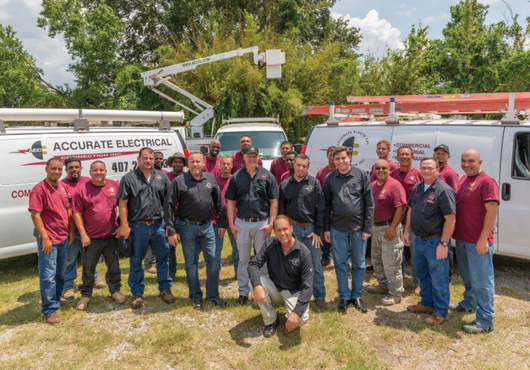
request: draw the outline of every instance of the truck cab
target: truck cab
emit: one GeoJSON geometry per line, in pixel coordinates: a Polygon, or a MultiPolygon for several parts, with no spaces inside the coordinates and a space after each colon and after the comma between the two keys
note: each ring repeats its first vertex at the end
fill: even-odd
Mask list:
{"type": "Polygon", "coordinates": [[[219,155],[232,155],[240,150],[239,142],[242,135],[248,135],[252,139],[252,143],[258,147],[264,167],[269,170],[272,162],[276,158],[281,156],[281,143],[287,140],[286,135],[277,118],[238,118],[232,119],[224,120],[222,125],[216,133],[215,138],[221,142],[221,151],[219,155]]]}

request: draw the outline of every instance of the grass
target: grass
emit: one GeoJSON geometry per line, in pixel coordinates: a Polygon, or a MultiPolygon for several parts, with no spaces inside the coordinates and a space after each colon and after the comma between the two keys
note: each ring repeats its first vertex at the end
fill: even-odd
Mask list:
{"type": "MultiPolygon", "coordinates": [[[[418,302],[418,297],[411,294],[412,286],[409,275],[406,280],[407,293],[400,304],[390,307],[380,306],[380,296],[364,295],[369,311],[364,315],[351,308],[345,316],[335,312],[337,301],[335,273],[332,269],[326,270],[327,301],[333,301],[327,311],[319,312],[312,302],[309,324],[288,335],[283,327],[285,308],[278,306],[282,321],[276,336],[270,339],[262,338],[262,321],[259,309],[254,305],[239,307],[234,304],[237,294],[237,283],[233,278],[233,268],[228,259],[230,247],[226,247],[224,253],[220,292],[230,303],[222,310],[206,302],[202,312],[194,311],[189,300],[181,250],[178,255],[178,271],[172,291],[178,299],[175,304],[167,305],[158,297],[156,278],[152,275],[146,275],[146,304],[142,309],[133,311],[130,306],[130,291],[126,283],[128,275],[128,260],[121,259],[123,290],[129,300],[125,305],[117,305],[109,298],[107,289],[96,291],[86,312],[78,312],[73,304],[59,311],[64,323],[53,327],[44,323],[41,316],[36,254],[0,261],[0,369],[83,369],[87,368],[110,369],[250,369],[459,369],[474,368],[485,369],[528,368],[530,363],[530,309],[530,262],[496,258],[496,330],[488,335],[469,336],[462,332],[461,326],[473,320],[474,314],[450,314],[448,322],[439,327],[431,327],[423,322],[424,316],[406,313],[406,305],[418,302]]],[[[451,288],[452,302],[459,301],[463,290],[461,279],[456,272],[451,288]]],[[[365,278],[365,285],[376,282],[370,271],[365,278]]],[[[97,267],[102,277],[107,268],[103,263],[97,267]]],[[[205,278],[205,268],[202,262],[200,277],[205,278]]]]}

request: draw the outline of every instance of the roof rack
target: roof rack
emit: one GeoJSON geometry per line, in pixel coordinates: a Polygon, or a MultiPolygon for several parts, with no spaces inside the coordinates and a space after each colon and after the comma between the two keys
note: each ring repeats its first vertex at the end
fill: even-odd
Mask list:
{"type": "MultiPolygon", "coordinates": [[[[417,116],[433,114],[443,115],[452,114],[494,114],[505,113],[505,117],[500,121],[504,124],[515,124],[519,123],[518,114],[530,117],[530,92],[504,93],[468,94],[422,95],[388,96],[362,96],[348,97],[348,101],[357,104],[339,105],[334,105],[334,117],[366,116],[389,116],[387,123],[396,125],[398,116],[417,116]]],[[[321,106],[311,106],[302,111],[302,115],[330,115],[331,104],[321,106]]]]}
{"type": "Polygon", "coordinates": [[[254,118],[250,117],[248,118],[239,118],[227,119],[223,119],[222,126],[226,125],[227,124],[248,123],[271,123],[275,124],[280,125],[279,118],[270,117],[266,117],[254,118]]]}

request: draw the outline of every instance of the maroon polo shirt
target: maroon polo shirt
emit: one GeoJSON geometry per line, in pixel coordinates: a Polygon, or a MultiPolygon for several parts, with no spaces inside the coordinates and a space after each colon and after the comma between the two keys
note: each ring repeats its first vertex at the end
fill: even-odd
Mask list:
{"type": "Polygon", "coordinates": [[[392,221],[394,216],[395,210],[398,207],[407,204],[406,194],[403,186],[396,180],[390,177],[383,185],[378,185],[376,181],[372,182],[372,187],[374,203],[374,217],[373,222],[383,222],[392,221]]]}
{"type": "MultiPolygon", "coordinates": [[[[216,177],[216,181],[218,185],[222,195],[225,206],[226,206],[227,201],[226,203],[225,195],[228,184],[232,176],[231,175],[227,178],[225,178],[221,177],[220,172],[216,177]]],[[[219,220],[219,216],[215,210],[214,211],[214,215],[212,221],[213,224],[218,224],[219,220]]],[[[227,216],[225,213],[226,219],[227,220],[228,220],[227,216]]]]}
{"type": "Polygon", "coordinates": [[[177,177],[183,174],[185,173],[183,172],[179,175],[178,176],[176,175],[171,171],[166,174],[170,182],[171,182],[177,177]]]}
{"type": "Polygon", "coordinates": [[[208,156],[205,156],[205,165],[203,171],[211,173],[215,176],[217,176],[217,173],[220,172],[220,158],[218,157],[217,156],[215,160],[211,160],[208,156]]]}
{"type": "Polygon", "coordinates": [[[57,244],[65,241],[69,236],[69,219],[68,215],[69,203],[69,194],[66,186],[60,181],[57,187],[52,187],[45,179],[33,187],[30,193],[29,200],[29,211],[33,210],[39,213],[44,224],[45,229],[52,243],[57,244]]]}
{"type": "Polygon", "coordinates": [[[279,185],[280,184],[286,179],[287,179],[293,175],[288,171],[286,172],[284,172],[281,176],[280,181],[279,185]]]}
{"type": "Polygon", "coordinates": [[[416,184],[421,181],[421,174],[419,170],[412,168],[408,171],[404,172],[397,168],[390,173],[390,176],[400,182],[403,187],[404,187],[407,200],[409,199],[413,189],[416,184]]]}
{"type": "Polygon", "coordinates": [[[117,200],[116,196],[119,185],[117,181],[107,179],[105,185],[99,187],[90,181],[79,187],[74,195],[72,205],[72,210],[82,215],[84,225],[87,235],[91,238],[103,238],[112,235],[116,230],[118,226],[117,221],[117,200]]]}
{"type": "Polygon", "coordinates": [[[90,181],[90,177],[84,176],[80,176],[79,180],[75,182],[70,180],[67,178],[60,180],[66,187],[68,191],[70,198],[72,199],[74,195],[78,188],[79,188],[86,183],[90,181]]]}
{"type": "MultiPolygon", "coordinates": [[[[243,167],[245,166],[245,164],[243,155],[240,151],[232,155],[233,162],[233,166],[232,173],[233,174],[243,167]]],[[[263,166],[262,160],[258,156],[258,164],[259,166],[263,166]]]]}
{"type": "Polygon", "coordinates": [[[459,181],[459,176],[448,164],[444,166],[439,168],[439,177],[451,187],[455,192],[458,187],[459,181]]]}
{"type": "MultiPolygon", "coordinates": [[[[389,171],[391,172],[396,169],[400,167],[399,166],[391,160],[388,160],[389,166],[389,171]]],[[[370,175],[370,179],[372,182],[377,180],[377,178],[375,174],[375,162],[371,169],[370,175]]]]}
{"type": "MultiPolygon", "coordinates": [[[[492,201],[499,203],[499,190],[496,181],[484,172],[482,171],[478,174],[471,177],[464,175],[460,181],[458,189],[456,193],[456,212],[457,216],[453,238],[467,243],[476,244],[481,234],[486,214],[485,202],[492,201]]],[[[489,234],[487,242],[490,244],[494,242],[493,229],[489,234]]]]}
{"type": "Polygon", "coordinates": [[[324,186],[324,183],[326,176],[334,170],[335,170],[336,167],[331,168],[329,165],[319,169],[315,177],[320,183],[323,190],[324,186]]]}
{"type": "Polygon", "coordinates": [[[282,157],[281,157],[274,159],[271,164],[271,168],[270,171],[275,177],[278,184],[279,185],[280,185],[282,180],[281,181],[282,176],[284,173],[289,171],[285,161],[282,157]]]}

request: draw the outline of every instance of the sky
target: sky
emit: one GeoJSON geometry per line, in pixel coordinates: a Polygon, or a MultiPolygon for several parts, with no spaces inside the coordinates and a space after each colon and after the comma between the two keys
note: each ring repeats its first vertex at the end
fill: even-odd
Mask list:
{"type": "MultiPolygon", "coordinates": [[[[450,17],[450,6],[455,5],[459,0],[339,0],[332,9],[333,17],[342,17],[347,20],[350,26],[360,28],[363,35],[363,39],[360,48],[360,53],[381,56],[388,48],[393,49],[403,47],[402,43],[409,33],[412,26],[421,24],[430,26],[429,37],[434,38],[442,38],[442,31],[450,17]]],[[[67,83],[71,86],[75,86],[75,78],[68,70],[68,66],[72,61],[69,55],[62,37],[49,38],[46,31],[36,26],[36,22],[41,10],[41,0],[0,0],[0,23],[4,26],[10,25],[17,32],[17,36],[22,42],[25,49],[36,59],[36,63],[44,72],[44,79],[55,85],[63,85],[67,83]]],[[[509,19],[509,12],[503,0],[479,0],[483,3],[490,6],[487,22],[492,23],[509,19]]],[[[519,13],[521,23],[526,16],[530,14],[530,0],[505,0],[515,13],[519,13]]]]}

